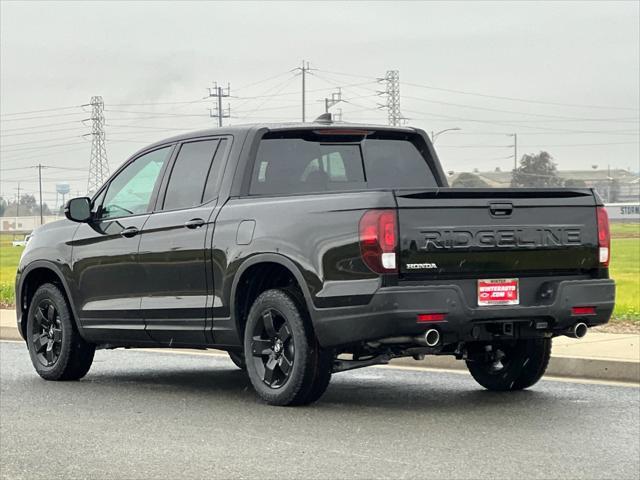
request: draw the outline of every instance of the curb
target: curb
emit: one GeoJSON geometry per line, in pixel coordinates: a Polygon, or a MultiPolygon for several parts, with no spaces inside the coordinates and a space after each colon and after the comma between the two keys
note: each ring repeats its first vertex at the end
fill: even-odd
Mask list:
{"type": "MultiPolygon", "coordinates": [[[[604,359],[556,356],[552,356],[548,367],[545,376],[622,382],[640,384],[640,362],[634,362],[604,359]]],[[[466,371],[465,363],[450,356],[433,356],[417,362],[411,358],[403,358],[392,360],[389,364],[422,368],[466,371]]],[[[4,326],[0,328],[0,340],[22,340],[16,328],[4,326]]]]}

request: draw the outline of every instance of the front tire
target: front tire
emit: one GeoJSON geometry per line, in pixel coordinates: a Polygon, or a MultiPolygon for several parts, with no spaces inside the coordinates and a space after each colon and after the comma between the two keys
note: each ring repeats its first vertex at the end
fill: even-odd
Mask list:
{"type": "Polygon", "coordinates": [[[509,343],[505,342],[490,344],[490,353],[485,360],[468,360],[466,364],[473,378],[482,386],[489,390],[496,391],[510,391],[526,389],[537,383],[546,371],[551,355],[552,340],[548,337],[538,339],[522,339],[509,343]]]}
{"type": "Polygon", "coordinates": [[[38,374],[46,380],[78,380],[87,374],[93,361],[95,346],[84,341],[80,336],[73,321],[65,296],[55,284],[44,284],[38,288],[32,299],[28,313],[26,336],[26,341],[32,363],[38,374]]]}
{"type": "Polygon", "coordinates": [[[244,349],[248,376],[258,395],[268,404],[280,406],[308,404],[319,399],[326,389],[330,381],[332,362],[328,360],[331,356],[329,351],[322,350],[318,344],[303,307],[294,295],[284,290],[269,290],[262,293],[255,301],[249,312],[244,337],[244,349]]]}

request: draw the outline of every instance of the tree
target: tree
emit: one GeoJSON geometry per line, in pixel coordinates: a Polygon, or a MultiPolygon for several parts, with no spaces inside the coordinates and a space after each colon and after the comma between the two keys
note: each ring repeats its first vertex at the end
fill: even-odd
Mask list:
{"type": "Polygon", "coordinates": [[[484,188],[490,186],[477,175],[471,174],[473,173],[464,172],[459,174],[455,181],[451,185],[452,187],[467,188],[484,188]]]}
{"type": "Polygon", "coordinates": [[[565,187],[574,188],[585,188],[587,187],[586,183],[582,180],[578,179],[567,179],[564,184],[565,187]]]}
{"type": "Polygon", "coordinates": [[[557,176],[557,171],[555,162],[553,162],[553,158],[548,152],[542,151],[535,155],[524,155],[520,161],[520,165],[517,169],[513,171],[513,176],[511,184],[512,187],[554,187],[562,185],[562,179],[557,176]]]}
{"type": "Polygon", "coordinates": [[[8,205],[6,201],[3,197],[0,197],[0,217],[5,215],[4,214],[4,213],[8,205]]]}
{"type": "Polygon", "coordinates": [[[20,205],[21,211],[24,207],[24,211],[31,213],[38,209],[38,203],[34,195],[28,194],[23,194],[20,199],[20,205]]]}

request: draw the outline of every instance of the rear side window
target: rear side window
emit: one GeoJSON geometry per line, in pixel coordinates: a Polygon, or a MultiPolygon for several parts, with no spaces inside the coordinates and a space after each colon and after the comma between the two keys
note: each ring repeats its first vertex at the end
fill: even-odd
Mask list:
{"type": "Polygon", "coordinates": [[[389,188],[425,188],[438,186],[424,156],[416,145],[404,136],[400,138],[376,138],[333,135],[326,138],[308,131],[296,134],[286,133],[279,137],[266,137],[260,142],[253,171],[249,194],[285,194],[389,188]]]}
{"type": "Polygon", "coordinates": [[[173,167],[168,184],[163,206],[163,210],[168,210],[193,207],[202,203],[206,183],[211,170],[216,167],[212,163],[220,140],[210,140],[190,142],[182,144],[173,167]]]}
{"type": "Polygon", "coordinates": [[[219,182],[222,174],[223,158],[227,150],[228,139],[222,139],[217,146],[212,165],[211,166],[206,183],[203,199],[203,203],[211,200],[217,196],[218,192],[219,182]]]}
{"type": "Polygon", "coordinates": [[[251,186],[251,194],[290,194],[308,192],[317,192],[365,188],[360,146],[356,144],[322,143],[298,138],[263,139],[259,146],[251,186]]]}

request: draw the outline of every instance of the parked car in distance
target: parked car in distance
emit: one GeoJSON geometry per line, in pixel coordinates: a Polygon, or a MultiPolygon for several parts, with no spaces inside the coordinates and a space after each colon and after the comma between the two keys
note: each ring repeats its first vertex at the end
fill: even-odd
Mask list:
{"type": "Polygon", "coordinates": [[[12,242],[12,246],[15,247],[21,246],[22,247],[26,246],[31,237],[30,233],[29,235],[24,236],[23,240],[13,240],[12,242]]]}
{"type": "Polygon", "coordinates": [[[588,328],[608,322],[614,306],[615,286],[608,273],[610,250],[608,220],[601,201],[592,189],[450,189],[429,137],[417,128],[333,123],[326,116],[313,123],[234,126],[185,134],[160,141],[136,153],[90,198],[74,198],[66,204],[66,219],[39,227],[25,248],[16,279],[17,322],[37,372],[46,380],[78,380],[89,371],[96,348],[143,347],[225,349],[238,367],[245,369],[258,395],[272,405],[299,405],[314,402],[325,392],[333,373],[389,362],[392,358],[447,354],[465,362],[474,378],[487,389],[505,391],[529,388],[541,378],[549,361],[552,339],[560,335],[583,337],[588,328]]]}

